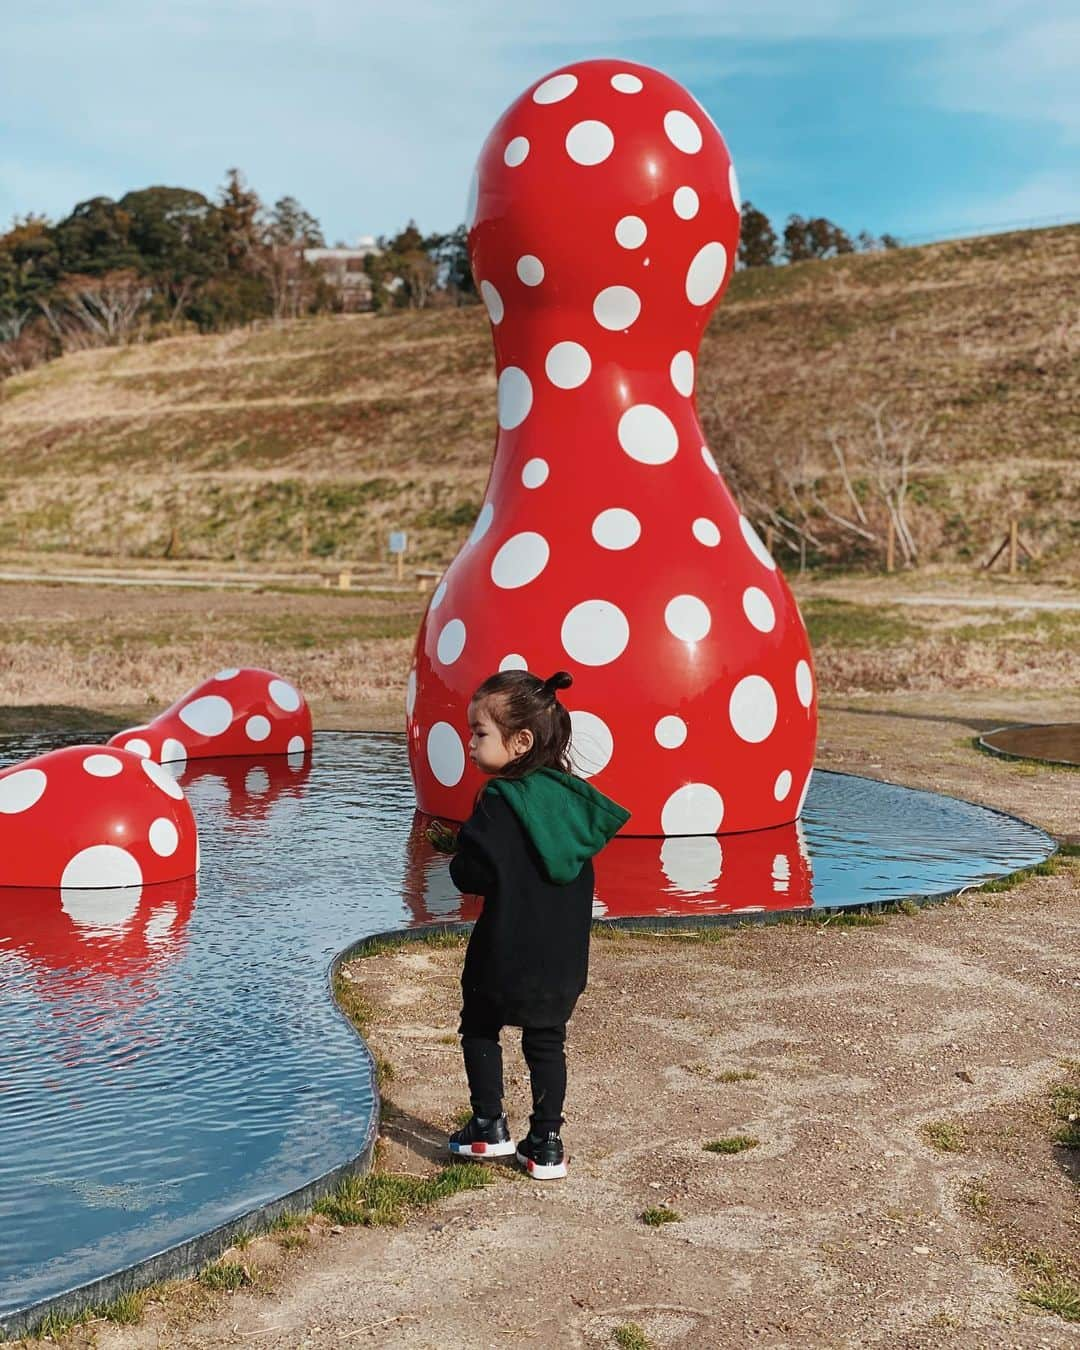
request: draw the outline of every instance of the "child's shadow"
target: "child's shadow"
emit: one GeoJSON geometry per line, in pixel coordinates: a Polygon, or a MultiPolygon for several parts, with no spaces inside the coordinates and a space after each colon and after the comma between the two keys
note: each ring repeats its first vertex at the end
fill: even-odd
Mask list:
{"type": "MultiPolygon", "coordinates": [[[[447,1166],[456,1160],[448,1153],[447,1145],[449,1130],[444,1126],[438,1126],[404,1111],[384,1098],[378,1137],[405,1149],[420,1159],[438,1166],[447,1166]]],[[[507,1161],[503,1159],[492,1160],[488,1162],[507,1161]]]]}

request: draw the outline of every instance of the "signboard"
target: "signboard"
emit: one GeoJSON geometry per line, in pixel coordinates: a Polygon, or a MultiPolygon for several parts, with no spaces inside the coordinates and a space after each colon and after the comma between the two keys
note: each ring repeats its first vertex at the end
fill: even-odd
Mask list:
{"type": "Polygon", "coordinates": [[[403,554],[406,550],[406,533],[401,531],[392,531],[389,536],[389,550],[391,554],[403,554]]]}

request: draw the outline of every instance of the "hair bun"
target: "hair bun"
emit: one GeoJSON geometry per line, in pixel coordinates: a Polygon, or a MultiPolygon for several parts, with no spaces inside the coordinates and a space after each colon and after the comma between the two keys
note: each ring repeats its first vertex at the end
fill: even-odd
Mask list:
{"type": "Polygon", "coordinates": [[[544,687],[554,694],[559,690],[569,688],[573,682],[572,676],[567,671],[559,671],[548,677],[544,682],[544,687]]]}

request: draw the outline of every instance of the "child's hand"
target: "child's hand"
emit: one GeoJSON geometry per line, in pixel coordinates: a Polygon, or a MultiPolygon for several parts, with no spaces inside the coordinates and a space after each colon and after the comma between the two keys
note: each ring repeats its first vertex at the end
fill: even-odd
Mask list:
{"type": "Polygon", "coordinates": [[[458,848],[458,838],[456,830],[450,828],[441,821],[434,821],[425,832],[425,836],[435,849],[439,852],[447,854],[454,854],[458,848]]]}

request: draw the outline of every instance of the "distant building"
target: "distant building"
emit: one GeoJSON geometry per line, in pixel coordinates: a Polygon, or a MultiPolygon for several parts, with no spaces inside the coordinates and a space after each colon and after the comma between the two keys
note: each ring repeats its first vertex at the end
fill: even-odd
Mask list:
{"type": "Polygon", "coordinates": [[[336,293],[340,300],[343,312],[351,313],[369,310],[373,307],[373,289],[371,280],[364,269],[364,258],[382,253],[373,236],[360,236],[354,247],[310,248],[303,250],[304,261],[316,267],[325,281],[336,293]]]}

